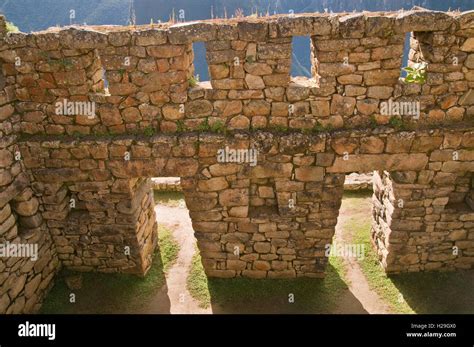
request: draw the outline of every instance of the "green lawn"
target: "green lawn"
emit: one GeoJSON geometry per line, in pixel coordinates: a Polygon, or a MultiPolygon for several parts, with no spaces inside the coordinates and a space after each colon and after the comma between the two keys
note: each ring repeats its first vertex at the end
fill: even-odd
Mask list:
{"type": "Polygon", "coordinates": [[[336,307],[338,299],[347,287],[343,279],[344,270],[341,260],[337,258],[331,258],[327,270],[326,278],[322,279],[303,278],[289,279],[254,279],[242,278],[226,279],[206,278],[200,259],[199,253],[195,254],[189,274],[187,284],[189,291],[194,298],[199,301],[201,307],[207,308],[212,304],[214,313],[329,313],[336,307]],[[294,303],[289,302],[290,294],[294,299],[294,303]]]}
{"type": "Polygon", "coordinates": [[[159,243],[159,250],[161,257],[161,262],[163,265],[163,269],[165,274],[171,266],[175,263],[178,257],[179,249],[179,245],[174,239],[171,231],[163,226],[159,225],[158,227],[159,243]]]}
{"type": "Polygon", "coordinates": [[[187,279],[187,288],[193,298],[194,298],[199,302],[199,306],[203,308],[208,308],[210,305],[210,295],[208,287],[208,280],[205,274],[203,266],[201,262],[201,258],[198,250],[197,250],[193,257],[191,267],[190,267],[187,279]]]}
{"type": "Polygon", "coordinates": [[[378,293],[380,297],[388,303],[394,312],[399,313],[474,313],[474,271],[440,272],[409,273],[387,276],[378,261],[377,256],[370,242],[370,230],[371,226],[370,213],[366,213],[371,209],[370,200],[363,199],[364,195],[352,194],[345,195],[343,201],[344,207],[353,212],[346,222],[343,230],[354,230],[354,243],[365,243],[365,258],[359,262],[361,268],[369,283],[370,287],[378,293]]]}
{"type": "Polygon", "coordinates": [[[371,289],[375,290],[378,294],[391,308],[394,313],[413,313],[413,311],[404,299],[402,294],[394,284],[390,278],[385,273],[379,262],[370,242],[370,235],[371,221],[365,221],[362,223],[358,223],[356,218],[352,218],[346,222],[348,222],[345,228],[353,228],[355,231],[353,242],[357,244],[364,244],[365,255],[363,259],[359,260],[359,264],[368,282],[371,289]]]}
{"type": "Polygon", "coordinates": [[[41,309],[41,313],[60,314],[94,313],[99,314],[132,312],[141,309],[165,284],[164,272],[176,261],[179,248],[177,242],[173,239],[170,231],[163,227],[159,227],[159,250],[155,253],[152,266],[145,278],[132,275],[122,274],[82,273],[82,286],[80,290],[71,291],[66,285],[64,278],[74,273],[64,270],[57,277],[54,286],[48,295],[41,309]],[[70,293],[75,293],[76,303],[69,303],[70,293]]]}

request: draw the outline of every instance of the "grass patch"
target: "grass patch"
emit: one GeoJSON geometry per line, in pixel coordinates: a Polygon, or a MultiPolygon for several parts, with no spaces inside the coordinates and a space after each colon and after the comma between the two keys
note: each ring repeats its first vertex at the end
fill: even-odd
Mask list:
{"type": "Polygon", "coordinates": [[[198,301],[201,308],[208,308],[211,303],[210,293],[209,293],[207,276],[205,274],[203,266],[201,262],[201,258],[198,249],[193,256],[187,279],[187,288],[190,293],[192,297],[198,301]]]}
{"type": "Polygon", "coordinates": [[[396,275],[390,277],[393,283],[404,296],[405,300],[414,312],[418,313],[445,314],[455,313],[456,314],[474,314],[474,270],[466,271],[460,270],[455,272],[439,272],[411,273],[396,275]]]}
{"type": "Polygon", "coordinates": [[[461,313],[474,313],[474,271],[438,272],[431,272],[409,273],[387,276],[379,262],[376,253],[371,244],[370,239],[371,220],[369,212],[371,208],[370,200],[364,199],[364,195],[357,197],[358,193],[351,193],[344,197],[343,204],[348,204],[344,207],[351,213],[344,226],[344,230],[354,230],[353,242],[365,244],[365,258],[358,262],[370,286],[391,308],[396,313],[430,313],[434,314],[461,313]]]}
{"type": "MultiPolygon", "coordinates": [[[[349,191],[344,193],[341,213],[347,213],[348,217],[342,226],[342,230],[352,232],[352,243],[364,245],[364,258],[358,261],[359,265],[367,280],[371,289],[375,291],[389,306],[393,312],[402,313],[413,313],[413,311],[403,298],[403,296],[385,273],[379,262],[370,240],[371,220],[371,212],[372,205],[370,197],[373,193],[369,191],[349,191]]],[[[352,285],[357,285],[357,282],[352,285]]]]}
{"type": "Polygon", "coordinates": [[[124,274],[82,273],[82,278],[83,284],[80,290],[71,291],[66,284],[64,278],[73,273],[64,269],[59,275],[54,286],[47,297],[41,309],[41,313],[48,314],[107,314],[132,312],[146,304],[148,299],[165,284],[165,279],[160,254],[157,252],[154,256],[152,267],[145,278],[124,274]],[[70,303],[69,299],[70,293],[74,293],[76,297],[76,303],[70,303]]]}
{"type": "Polygon", "coordinates": [[[159,226],[159,250],[154,255],[153,263],[145,278],[126,274],[82,273],[82,286],[80,290],[71,291],[67,286],[64,279],[71,274],[78,274],[64,269],[58,276],[54,286],[47,297],[41,309],[41,313],[48,314],[100,314],[133,313],[146,305],[161,289],[165,284],[164,272],[176,261],[180,245],[172,238],[171,231],[159,226]],[[71,304],[69,300],[71,292],[75,294],[76,302],[71,304]]]}
{"type": "Polygon", "coordinates": [[[336,258],[330,258],[325,279],[302,278],[290,279],[259,279],[239,278],[227,279],[207,278],[202,267],[200,256],[198,252],[194,255],[187,281],[187,286],[191,296],[199,302],[201,307],[206,308],[212,304],[214,313],[330,313],[336,305],[338,299],[347,286],[341,277],[345,274],[342,261],[336,258]],[[294,295],[294,303],[289,302],[289,295],[294,295]]]}
{"type": "Polygon", "coordinates": [[[350,224],[345,226],[348,228],[354,228],[355,232],[353,242],[359,244],[364,244],[364,258],[359,260],[359,264],[369,284],[370,288],[376,292],[390,307],[394,312],[401,313],[414,313],[414,312],[404,299],[402,294],[393,283],[391,279],[385,273],[379,262],[376,254],[372,247],[370,240],[370,234],[371,222],[366,220],[358,224],[354,223],[351,217],[350,224]]]}
{"type": "Polygon", "coordinates": [[[154,191],[154,198],[155,204],[159,204],[171,207],[174,207],[185,206],[184,195],[182,192],[168,191],[154,191]]]}
{"type": "Polygon", "coordinates": [[[160,250],[161,260],[163,267],[164,272],[167,272],[171,266],[175,263],[178,257],[179,249],[179,245],[174,238],[170,230],[160,225],[158,227],[159,248],[160,250]]]}

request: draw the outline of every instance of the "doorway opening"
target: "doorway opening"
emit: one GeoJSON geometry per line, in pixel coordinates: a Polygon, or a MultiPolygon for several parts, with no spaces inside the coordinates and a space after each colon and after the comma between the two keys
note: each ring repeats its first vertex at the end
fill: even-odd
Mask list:
{"type": "MultiPolygon", "coordinates": [[[[197,241],[195,237],[189,212],[187,208],[181,186],[181,181],[179,177],[151,177],[155,206],[155,210],[158,232],[158,246],[166,280],[166,289],[170,304],[170,313],[184,314],[189,313],[207,313],[207,310],[202,308],[190,292],[188,288],[188,277],[198,256],[197,241]]],[[[151,300],[144,313],[157,313],[154,303],[159,300],[151,300]]]]}

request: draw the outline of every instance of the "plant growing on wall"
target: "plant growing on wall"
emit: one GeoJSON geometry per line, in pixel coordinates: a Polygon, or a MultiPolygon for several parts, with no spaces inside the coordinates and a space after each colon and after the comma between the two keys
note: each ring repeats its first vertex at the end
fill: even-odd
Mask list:
{"type": "Polygon", "coordinates": [[[190,87],[194,87],[198,85],[199,81],[199,77],[198,75],[194,75],[190,77],[188,81],[190,87]]]}
{"type": "Polygon", "coordinates": [[[397,117],[391,117],[389,121],[389,125],[398,130],[403,128],[404,126],[403,120],[401,118],[397,117]]]}
{"type": "Polygon", "coordinates": [[[210,125],[210,131],[212,132],[221,134],[226,132],[225,124],[220,120],[217,120],[210,125]]]}
{"type": "Polygon", "coordinates": [[[210,126],[208,120],[208,118],[205,118],[205,120],[199,124],[198,128],[197,126],[197,131],[202,132],[208,132],[210,130],[210,126]]]}
{"type": "Polygon", "coordinates": [[[426,80],[426,69],[428,64],[425,62],[417,62],[419,63],[415,63],[412,67],[406,67],[402,69],[407,72],[407,74],[405,78],[405,82],[409,83],[413,83],[424,84],[426,80]]]}
{"type": "Polygon", "coordinates": [[[333,128],[332,124],[324,124],[319,121],[317,121],[312,128],[308,129],[310,133],[311,132],[314,133],[329,132],[333,130],[333,128]]]}
{"type": "Polygon", "coordinates": [[[122,68],[122,69],[117,70],[117,71],[120,75],[120,77],[122,80],[126,72],[126,70],[122,68]]]}
{"type": "Polygon", "coordinates": [[[149,126],[147,126],[147,127],[143,129],[143,134],[148,137],[150,137],[154,135],[155,133],[155,129],[153,127],[149,126]]]}
{"type": "Polygon", "coordinates": [[[272,124],[274,125],[271,125],[271,129],[272,129],[276,132],[281,133],[288,132],[288,127],[283,125],[276,124],[272,124]]]}
{"type": "Polygon", "coordinates": [[[222,134],[227,132],[226,131],[225,124],[220,120],[215,120],[212,124],[210,123],[208,118],[204,118],[206,119],[200,124],[199,125],[196,130],[199,132],[210,132],[222,134]]]}
{"type": "Polygon", "coordinates": [[[41,52],[40,55],[44,60],[46,60],[49,65],[57,65],[62,67],[66,69],[69,68],[70,68],[73,66],[73,62],[68,58],[53,59],[51,58],[49,53],[47,52],[41,52]]]}
{"type": "Polygon", "coordinates": [[[19,32],[19,28],[11,22],[6,22],[6,24],[7,32],[11,32],[15,33],[19,32]]]}
{"type": "Polygon", "coordinates": [[[187,131],[187,128],[182,120],[178,120],[176,123],[177,127],[177,132],[180,133],[187,131]]]}

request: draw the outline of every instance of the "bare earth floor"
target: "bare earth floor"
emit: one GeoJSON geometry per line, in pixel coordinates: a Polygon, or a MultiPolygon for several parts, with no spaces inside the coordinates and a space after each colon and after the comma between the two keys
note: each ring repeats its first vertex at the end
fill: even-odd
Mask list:
{"type": "MultiPolygon", "coordinates": [[[[376,314],[391,313],[389,306],[370,288],[366,278],[362,271],[356,258],[354,257],[344,257],[344,263],[346,272],[345,277],[350,293],[359,301],[360,305],[354,305],[355,300],[347,300],[346,297],[351,296],[346,294],[340,301],[337,309],[335,313],[357,314],[362,313],[376,314]]],[[[339,244],[351,244],[355,243],[354,236],[355,229],[347,227],[347,223],[351,216],[360,216],[366,214],[366,218],[370,218],[371,209],[370,211],[371,198],[367,196],[360,199],[360,203],[355,206],[347,203],[347,200],[342,203],[336,227],[336,233],[333,241],[339,244]]]]}
{"type": "MultiPolygon", "coordinates": [[[[166,286],[170,307],[170,313],[174,314],[201,313],[212,313],[211,308],[205,309],[199,307],[199,303],[192,297],[186,287],[187,278],[192,259],[196,251],[196,241],[194,237],[188,210],[183,206],[172,207],[164,205],[156,205],[155,210],[158,223],[163,225],[172,231],[174,237],[180,247],[177,260],[165,275],[166,277],[166,286]]],[[[162,295],[156,295],[141,313],[163,313],[162,304],[163,300],[162,295]]]]}

